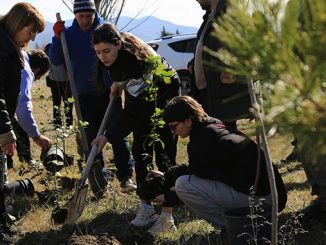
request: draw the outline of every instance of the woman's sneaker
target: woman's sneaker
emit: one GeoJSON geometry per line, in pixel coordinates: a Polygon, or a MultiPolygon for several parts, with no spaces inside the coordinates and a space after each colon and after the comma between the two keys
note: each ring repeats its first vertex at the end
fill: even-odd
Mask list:
{"type": "Polygon", "coordinates": [[[130,179],[125,180],[121,181],[120,188],[121,186],[121,192],[123,193],[127,193],[135,191],[137,188],[136,184],[134,184],[134,182],[130,179]]]}
{"type": "Polygon", "coordinates": [[[131,222],[132,225],[140,227],[145,226],[157,220],[159,216],[155,213],[154,207],[150,205],[142,205],[136,216],[131,222]]]}
{"type": "Polygon", "coordinates": [[[155,237],[159,235],[160,233],[168,231],[176,231],[177,229],[175,225],[174,226],[174,221],[173,219],[169,219],[165,216],[161,215],[157,221],[154,224],[147,232],[151,234],[151,235],[155,237]]]}

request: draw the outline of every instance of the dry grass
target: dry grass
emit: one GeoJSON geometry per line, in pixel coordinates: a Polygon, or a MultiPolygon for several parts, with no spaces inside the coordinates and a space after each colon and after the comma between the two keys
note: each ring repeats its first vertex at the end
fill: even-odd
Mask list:
{"type": "MultiPolygon", "coordinates": [[[[214,233],[213,229],[207,222],[200,220],[193,220],[193,216],[185,209],[177,210],[176,221],[179,229],[177,233],[165,234],[155,240],[149,237],[144,229],[136,229],[129,226],[129,222],[133,218],[138,207],[139,202],[137,196],[133,194],[128,195],[120,193],[118,180],[114,180],[111,187],[103,199],[96,201],[90,193],[88,202],[76,230],[72,231],[59,225],[55,225],[51,220],[51,214],[52,208],[48,208],[34,204],[31,210],[21,217],[16,226],[21,233],[16,239],[18,244],[89,244],[109,244],[176,244],[179,240],[179,244],[191,244],[196,241],[192,240],[193,234],[199,234],[204,238],[201,240],[204,244],[210,241],[209,235],[214,233]]],[[[305,175],[299,163],[292,163],[290,164],[278,164],[282,176],[288,188],[288,201],[287,206],[282,215],[284,221],[288,215],[299,212],[309,205],[313,199],[310,195],[310,188],[306,181],[305,175]]],[[[269,140],[270,151],[274,162],[278,163],[288,155],[292,149],[290,136],[281,136],[277,135],[269,140]]],[[[47,110],[39,108],[40,99],[33,97],[34,107],[34,114],[38,121],[46,124],[47,119],[51,117],[51,110],[47,110]]],[[[188,139],[179,139],[178,146],[177,163],[183,163],[187,162],[186,146],[188,139]]],[[[324,244],[319,242],[324,240],[323,229],[326,228],[320,225],[315,229],[311,229],[310,233],[318,237],[314,241],[310,241],[309,244],[324,244]]],[[[241,122],[240,128],[254,138],[254,124],[247,120],[241,122]]],[[[67,153],[77,155],[77,145],[74,138],[69,138],[67,145],[67,153]]],[[[62,175],[71,176],[79,176],[76,167],[71,168],[65,168],[61,171],[62,175]]],[[[45,87],[44,79],[33,86],[36,88],[41,88],[44,92],[45,97],[49,97],[49,89],[45,87]]],[[[40,154],[39,148],[32,142],[32,147],[35,158],[38,159],[40,154]]],[[[19,178],[17,171],[10,170],[10,181],[19,178]]],[[[307,244],[301,242],[309,241],[309,235],[303,235],[296,244],[307,244]]],[[[112,159],[112,154],[109,147],[106,151],[106,159],[112,159]]],[[[36,179],[33,181],[37,189],[40,190],[44,187],[36,183],[36,179]]],[[[222,240],[215,237],[215,244],[221,244],[222,240]]],[[[45,101],[46,107],[51,108],[51,101],[45,101]]],[[[51,131],[45,134],[53,136],[55,132],[51,131]]],[[[31,176],[27,175],[23,178],[31,176]]]]}

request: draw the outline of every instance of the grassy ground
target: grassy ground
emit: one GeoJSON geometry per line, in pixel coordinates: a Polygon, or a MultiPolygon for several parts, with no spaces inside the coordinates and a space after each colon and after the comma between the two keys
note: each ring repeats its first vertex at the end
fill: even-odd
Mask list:
{"type": "MultiPolygon", "coordinates": [[[[139,203],[135,194],[124,194],[119,191],[119,182],[115,179],[103,198],[97,201],[90,192],[85,210],[77,225],[74,229],[60,225],[54,224],[51,214],[53,209],[51,203],[41,205],[36,196],[29,198],[16,197],[11,200],[15,213],[18,219],[13,226],[19,231],[15,238],[15,244],[125,244],[226,244],[225,239],[219,232],[206,222],[197,218],[185,207],[178,208],[175,213],[175,220],[179,231],[164,234],[155,239],[146,234],[146,228],[135,228],[129,225],[135,214],[139,203]]],[[[288,164],[277,164],[288,189],[288,201],[287,206],[280,216],[280,226],[284,225],[292,217],[298,217],[310,204],[314,198],[310,194],[310,189],[300,163],[295,162],[288,164]]],[[[308,232],[297,236],[295,242],[285,241],[281,244],[326,244],[325,222],[314,220],[302,224],[308,232]]],[[[273,161],[277,163],[291,152],[291,137],[276,135],[268,141],[273,161]]],[[[34,114],[38,121],[47,125],[47,119],[51,117],[51,107],[51,103],[47,100],[40,100],[39,94],[34,96],[34,114]]],[[[23,176],[18,175],[19,169],[24,166],[18,163],[16,157],[15,168],[8,173],[11,180],[26,178],[33,178],[34,171],[23,176]]],[[[187,162],[186,151],[187,140],[179,140],[177,162],[182,163],[187,162]]],[[[75,161],[78,157],[77,148],[74,137],[69,137],[66,143],[66,153],[75,155],[75,161]]],[[[64,176],[78,177],[78,169],[76,165],[70,167],[66,167],[59,173],[64,176]]],[[[65,189],[60,191],[59,205],[63,207],[74,191],[65,189]]],[[[241,128],[254,138],[253,123],[246,120],[241,123],[241,128]]],[[[49,96],[49,89],[45,87],[45,83],[42,81],[35,84],[33,88],[41,88],[45,97],[49,96]]],[[[43,191],[45,186],[39,183],[39,176],[32,179],[37,191],[43,191]]],[[[296,218],[285,234],[295,237],[289,233],[298,231],[296,218]]],[[[37,146],[32,142],[33,151],[35,159],[39,159],[40,152],[37,146]]],[[[113,159],[109,148],[106,153],[106,159],[113,159]]],[[[43,173],[43,179],[49,180],[54,179],[43,173]]],[[[49,181],[49,187],[54,188],[54,181],[49,181]]],[[[54,135],[54,131],[48,131],[47,135],[54,135]]],[[[158,212],[160,207],[156,207],[158,212]]],[[[109,166],[114,169],[113,165],[109,166]]]]}

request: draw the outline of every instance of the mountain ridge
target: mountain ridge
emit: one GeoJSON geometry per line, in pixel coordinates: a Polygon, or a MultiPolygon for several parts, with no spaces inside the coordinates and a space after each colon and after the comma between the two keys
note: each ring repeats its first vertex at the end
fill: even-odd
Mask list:
{"type": "MultiPolygon", "coordinates": [[[[130,32],[145,41],[149,41],[160,37],[160,34],[164,27],[166,32],[173,33],[177,32],[181,34],[197,32],[198,27],[180,25],[166,20],[163,20],[153,16],[148,16],[137,19],[125,16],[120,16],[117,26],[119,30],[122,29],[121,31],[126,31],[130,32]],[[127,27],[126,25],[131,21],[131,22],[127,27]]],[[[44,31],[36,36],[35,40],[30,42],[29,46],[31,49],[36,48],[43,48],[47,43],[51,42],[53,34],[52,28],[54,23],[46,21],[46,26],[44,31]]],[[[70,19],[65,21],[65,26],[70,26],[74,20],[70,19]]]]}

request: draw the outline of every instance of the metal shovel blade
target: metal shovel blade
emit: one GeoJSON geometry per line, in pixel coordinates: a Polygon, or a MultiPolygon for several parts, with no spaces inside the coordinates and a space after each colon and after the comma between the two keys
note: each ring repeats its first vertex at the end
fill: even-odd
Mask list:
{"type": "Polygon", "coordinates": [[[88,189],[88,185],[87,184],[80,188],[77,184],[76,190],[69,202],[68,211],[66,221],[65,223],[69,225],[73,225],[77,222],[81,215],[83,211],[86,204],[86,201],[88,189]]]}

